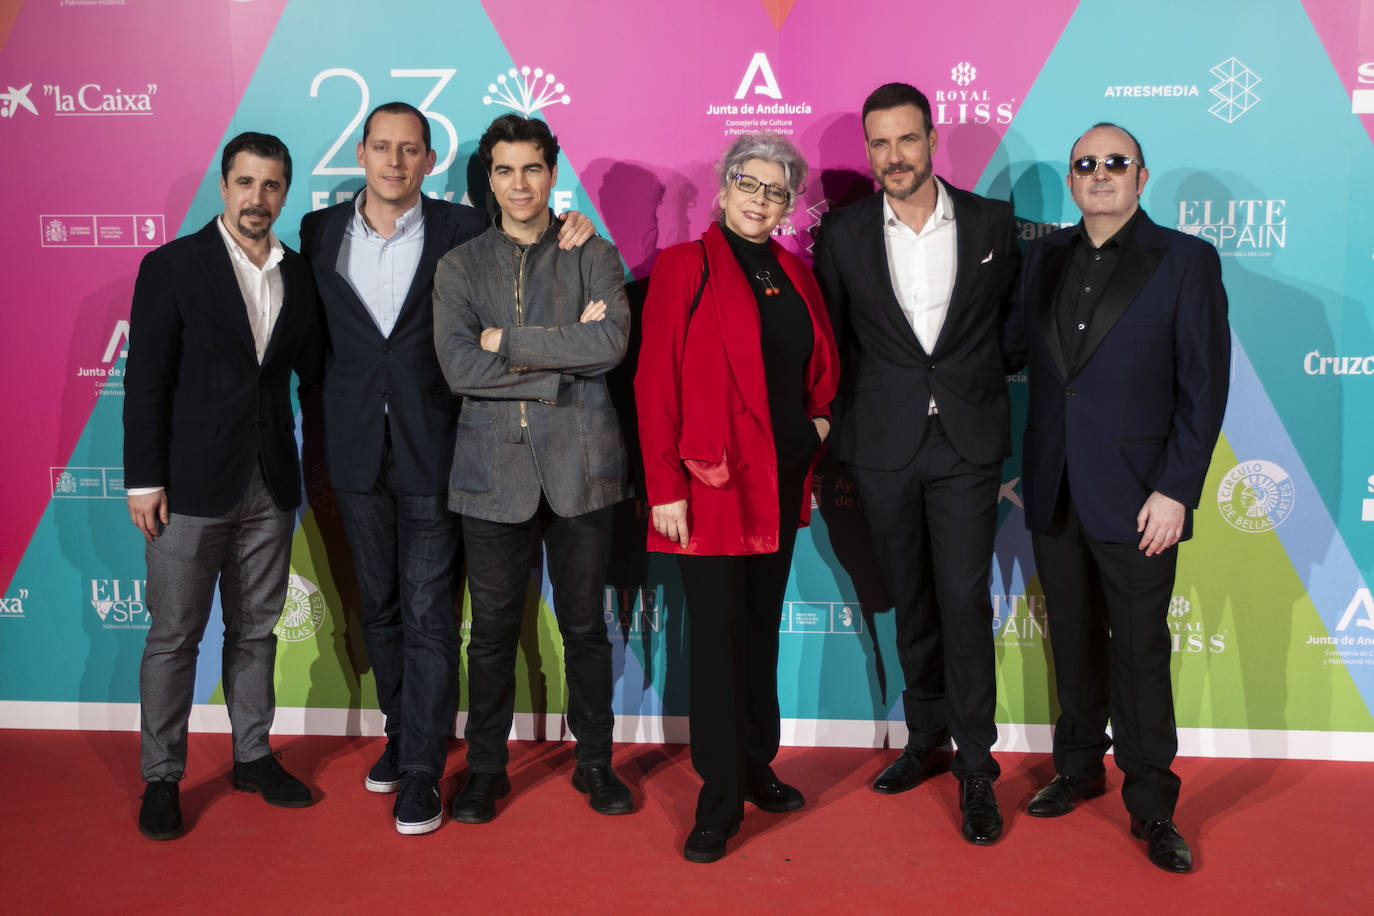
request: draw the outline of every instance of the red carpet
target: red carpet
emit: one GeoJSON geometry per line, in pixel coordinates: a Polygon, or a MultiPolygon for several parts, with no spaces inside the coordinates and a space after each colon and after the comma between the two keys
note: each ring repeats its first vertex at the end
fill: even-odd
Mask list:
{"type": "MultiPolygon", "coordinates": [[[[784,910],[796,912],[1022,912],[1370,912],[1374,877],[1365,827],[1374,817],[1370,764],[1185,758],[1176,764],[1184,784],[1177,820],[1198,864],[1193,875],[1173,876],[1153,868],[1128,832],[1117,772],[1109,769],[1109,794],[1056,821],[1026,817],[1024,802],[1051,770],[1046,756],[1004,754],[997,794],[1008,825],[1003,839],[991,848],[972,847],[959,837],[955,783],[946,775],[899,797],[873,794],[866,785],[896,751],[784,748],[775,769],[807,795],[808,806],[794,815],[772,815],[750,808],[725,860],[705,866],[683,862],[679,850],[691,823],[697,782],[683,746],[622,745],[614,762],[640,801],[639,811],[626,817],[599,817],[570,786],[572,747],[554,743],[512,744],[512,794],[489,825],[445,824],[428,837],[399,837],[390,820],[391,797],[365,793],[361,780],[383,745],[373,738],[275,738],[286,767],[312,784],[320,800],[312,809],[278,810],[228,785],[229,738],[194,734],[181,797],[190,832],[173,842],[150,842],[138,834],[138,735],[131,733],[0,731],[0,814],[0,906],[7,913],[124,912],[314,912],[625,913],[784,910]]],[[[460,744],[452,755],[443,794],[450,798],[463,768],[460,744]]]]}

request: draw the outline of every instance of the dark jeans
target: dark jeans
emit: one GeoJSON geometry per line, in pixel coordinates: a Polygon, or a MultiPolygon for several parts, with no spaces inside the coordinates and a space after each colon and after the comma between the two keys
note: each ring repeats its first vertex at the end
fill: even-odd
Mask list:
{"type": "Polygon", "coordinates": [[[996,739],[995,713],[996,679],[990,584],[1001,464],[975,465],[962,459],[950,444],[936,415],[929,417],[921,446],[910,464],[894,472],[851,467],[873,535],[876,561],[894,604],[898,658],[905,680],[902,703],[909,732],[908,746],[933,746],[952,736],[958,746],[951,770],[961,780],[972,777],[998,778],[1000,769],[990,750],[996,739]]]}
{"type": "Polygon", "coordinates": [[[473,773],[503,772],[508,760],[507,741],[513,721],[516,688],[515,663],[530,577],[533,538],[541,534],[545,546],[555,614],[564,645],[564,662],[568,691],[567,724],[577,740],[576,755],[580,766],[603,766],[611,763],[613,724],[611,650],[603,610],[606,573],[610,555],[612,507],[570,517],[557,516],[542,498],[537,514],[526,522],[511,524],[464,517],[463,527],[473,619],[468,646],[469,714],[465,733],[469,766],[473,773]]]}
{"type": "Polygon", "coordinates": [[[1142,820],[1173,817],[1181,780],[1170,770],[1177,748],[1171,677],[1172,648],[1167,616],[1173,589],[1178,551],[1176,546],[1149,558],[1135,545],[1096,541],[1083,529],[1071,500],[1061,493],[1056,520],[1049,532],[1031,535],[1036,565],[1046,595],[1048,626],[1061,712],[1054,731],[1054,759],[1058,773],[1084,779],[1103,773],[1103,754],[1113,743],[1104,732],[1110,716],[1117,764],[1124,774],[1122,799],[1131,815],[1142,820]]]}
{"type": "Polygon", "coordinates": [[[780,713],[777,686],[780,617],[795,541],[801,501],[806,467],[779,469],[780,526],[778,551],[766,554],[738,556],[678,556],[687,605],[689,629],[689,721],[692,763],[703,781],[696,808],[696,826],[725,830],[742,819],[744,794],[776,778],[771,767],[780,745],[780,713]]]}
{"type": "Polygon", "coordinates": [[[403,492],[396,484],[395,466],[388,441],[376,485],[369,493],[337,492],[338,507],[353,557],[362,605],[362,634],[374,670],[379,706],[385,717],[388,740],[399,743],[399,767],[442,777],[458,702],[459,631],[455,606],[461,546],[460,518],[448,510],[446,494],[415,494],[403,492]]]}

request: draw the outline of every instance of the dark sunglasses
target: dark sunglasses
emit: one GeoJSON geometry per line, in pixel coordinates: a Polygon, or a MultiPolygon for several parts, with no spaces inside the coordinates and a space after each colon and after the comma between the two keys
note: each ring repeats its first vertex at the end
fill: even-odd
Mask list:
{"type": "Polygon", "coordinates": [[[1109,174],[1117,175],[1124,174],[1131,164],[1139,162],[1135,158],[1121,154],[1110,154],[1101,158],[1090,156],[1083,156],[1071,162],[1070,167],[1072,174],[1077,177],[1084,178],[1094,175],[1100,165],[1105,167],[1109,174]]]}

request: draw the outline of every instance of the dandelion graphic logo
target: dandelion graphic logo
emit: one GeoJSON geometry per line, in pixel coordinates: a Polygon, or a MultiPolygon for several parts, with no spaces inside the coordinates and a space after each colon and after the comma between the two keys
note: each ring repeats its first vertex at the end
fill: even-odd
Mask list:
{"type": "Polygon", "coordinates": [[[977,73],[976,68],[969,62],[963,61],[956,64],[951,70],[950,74],[952,81],[961,86],[966,86],[972,83],[977,77],[977,73]]]}
{"type": "Polygon", "coordinates": [[[483,97],[483,104],[507,107],[530,118],[536,112],[548,106],[560,104],[570,104],[570,96],[566,94],[564,84],[556,81],[555,75],[542,69],[525,66],[518,70],[513,67],[497,77],[496,82],[488,85],[488,94],[483,97]]]}

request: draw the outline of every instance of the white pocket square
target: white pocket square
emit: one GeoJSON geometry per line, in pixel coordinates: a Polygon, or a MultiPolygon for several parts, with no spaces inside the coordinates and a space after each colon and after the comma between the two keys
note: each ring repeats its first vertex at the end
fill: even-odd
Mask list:
{"type": "Polygon", "coordinates": [[[986,264],[993,260],[994,256],[994,250],[990,250],[986,256],[982,259],[981,264],[986,264]]]}

